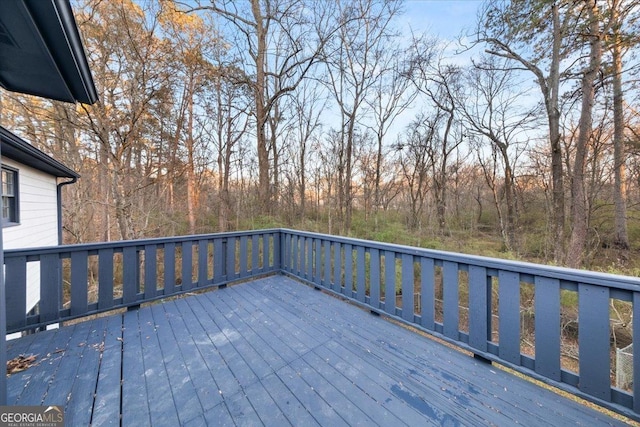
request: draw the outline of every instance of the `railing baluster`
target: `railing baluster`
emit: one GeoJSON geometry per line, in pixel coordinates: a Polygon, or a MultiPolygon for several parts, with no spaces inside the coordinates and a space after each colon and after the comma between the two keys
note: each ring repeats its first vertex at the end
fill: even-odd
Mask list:
{"type": "Polygon", "coordinates": [[[5,277],[6,291],[6,310],[7,328],[10,330],[21,328],[26,325],[27,287],[27,269],[26,256],[19,256],[21,257],[5,258],[5,269],[6,273],[5,277]]]}
{"type": "Polygon", "coordinates": [[[40,257],[40,290],[39,313],[41,322],[49,322],[56,321],[59,317],[59,310],[61,286],[59,282],[60,276],[60,260],[57,254],[45,254],[40,257]]]}
{"type": "Polygon", "coordinates": [[[145,245],[144,253],[145,265],[144,273],[145,293],[145,299],[153,299],[157,294],[157,246],[153,244],[145,245]]]}
{"type": "Polygon", "coordinates": [[[414,317],[414,279],[413,256],[409,254],[403,254],[402,257],[401,278],[402,300],[402,318],[413,323],[414,317]]]}
{"type": "Polygon", "coordinates": [[[500,270],[498,278],[499,284],[499,357],[516,365],[520,365],[520,285],[519,274],[514,272],[509,272],[500,270]]]}
{"type": "Polygon", "coordinates": [[[610,333],[609,318],[609,289],[604,287],[580,283],[579,288],[578,302],[579,318],[579,329],[578,333],[579,349],[579,373],[580,377],[579,388],[586,393],[607,401],[611,401],[609,346],[610,333]]]}
{"type": "Polygon", "coordinates": [[[240,259],[239,266],[239,276],[242,278],[248,276],[248,240],[246,236],[240,236],[240,244],[239,255],[240,259]]]}
{"type": "Polygon", "coordinates": [[[319,239],[314,239],[315,252],[315,263],[314,276],[313,280],[315,284],[320,285],[322,284],[322,248],[321,243],[323,242],[319,239]]]}
{"type": "Polygon", "coordinates": [[[351,244],[344,244],[344,275],[345,279],[344,284],[343,293],[350,298],[354,297],[353,296],[353,248],[351,244]]]}
{"type": "Polygon", "coordinates": [[[341,244],[338,242],[333,242],[332,244],[334,253],[333,254],[333,280],[332,284],[331,289],[339,293],[341,289],[342,263],[341,255],[341,244]]]}
{"type": "Polygon", "coordinates": [[[199,239],[198,242],[198,271],[197,286],[202,287],[206,286],[209,282],[208,273],[208,248],[209,240],[205,239],[199,239]]]}
{"type": "Polygon", "coordinates": [[[225,253],[223,249],[223,238],[215,238],[213,245],[214,249],[213,258],[214,263],[213,274],[213,279],[214,283],[221,283],[224,273],[224,265],[225,253]]]}
{"type": "Polygon", "coordinates": [[[469,344],[470,346],[483,352],[487,352],[487,339],[489,326],[487,323],[488,318],[487,313],[487,309],[491,310],[487,300],[487,277],[486,268],[471,265],[469,268],[469,327],[469,344]]]}
{"type": "MultiPolygon", "coordinates": [[[[113,262],[113,256],[114,252],[112,248],[105,248],[98,251],[98,301],[98,309],[102,310],[113,307],[114,303],[113,262]]],[[[147,285],[145,281],[145,287],[147,285]]]]}
{"type": "Polygon", "coordinates": [[[535,276],[535,300],[534,304],[535,320],[535,346],[536,350],[535,363],[535,371],[539,374],[556,381],[561,381],[560,334],[560,284],[559,280],[535,276]]]}
{"type": "Polygon", "coordinates": [[[443,264],[443,320],[443,331],[445,336],[457,340],[459,337],[459,291],[458,264],[454,262],[446,261],[443,264]]]}
{"type": "Polygon", "coordinates": [[[71,253],[71,276],[70,274],[71,299],[70,303],[71,315],[79,315],[87,313],[88,309],[88,251],[80,251],[71,253]]]}
{"type": "Polygon", "coordinates": [[[192,253],[193,245],[192,241],[182,242],[181,249],[182,247],[182,291],[186,291],[191,290],[193,286],[192,271],[193,267],[192,263],[193,263],[192,253]]]}
{"type": "Polygon", "coordinates": [[[380,287],[381,283],[380,268],[380,251],[377,249],[371,249],[370,252],[370,304],[376,309],[380,309],[380,287]]]}
{"type": "Polygon", "coordinates": [[[365,302],[366,290],[366,280],[365,273],[366,269],[365,260],[365,248],[359,245],[356,249],[356,282],[357,300],[363,303],[365,302]]]}
{"type": "Polygon", "coordinates": [[[166,243],[164,246],[164,291],[165,295],[172,295],[175,291],[176,280],[175,261],[175,243],[166,243]]]}
{"type": "MultiPolygon", "coordinates": [[[[632,340],[636,349],[640,346],[640,292],[633,292],[632,304],[633,304],[632,310],[633,312],[632,323],[633,321],[632,329],[633,333],[632,340]]],[[[633,357],[633,409],[636,413],[640,413],[640,357],[633,357]]],[[[638,352],[633,353],[638,355],[638,352]]]]}
{"type": "Polygon", "coordinates": [[[385,263],[385,311],[390,314],[395,315],[396,297],[396,292],[395,288],[396,282],[396,266],[395,253],[391,251],[384,251],[385,263]]]}
{"type": "Polygon", "coordinates": [[[313,262],[314,258],[313,253],[313,238],[308,238],[306,242],[307,260],[307,266],[305,276],[308,280],[312,281],[313,279],[313,262]]]}
{"type": "Polygon", "coordinates": [[[331,249],[332,243],[328,240],[323,240],[324,252],[324,265],[323,286],[327,288],[331,288],[331,264],[332,266],[331,249]]]}
{"type": "Polygon", "coordinates": [[[227,281],[234,279],[236,276],[236,237],[230,237],[227,239],[226,256],[226,268],[227,278],[226,276],[227,281]]]}
{"type": "Polygon", "coordinates": [[[427,258],[421,257],[421,325],[429,330],[435,330],[435,264],[433,258],[427,258]]]}
{"type": "Polygon", "coordinates": [[[125,247],[123,250],[123,303],[128,305],[137,301],[138,300],[139,284],[139,255],[136,247],[125,247]]]}
{"type": "Polygon", "coordinates": [[[259,270],[259,265],[260,243],[260,235],[254,234],[251,241],[252,242],[251,247],[251,273],[256,274],[259,270]]]}

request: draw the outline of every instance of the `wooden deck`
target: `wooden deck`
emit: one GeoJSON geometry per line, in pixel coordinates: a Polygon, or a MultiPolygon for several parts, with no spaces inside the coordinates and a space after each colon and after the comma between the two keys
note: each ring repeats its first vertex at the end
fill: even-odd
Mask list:
{"type": "Polygon", "coordinates": [[[142,425],[165,426],[188,425],[326,425],[412,425],[559,425],[624,425],[623,423],[414,333],[374,315],[283,276],[274,276],[239,285],[178,299],[29,336],[10,342],[8,357],[36,354],[38,364],[7,379],[10,405],[66,405],[66,425],[142,425]]]}

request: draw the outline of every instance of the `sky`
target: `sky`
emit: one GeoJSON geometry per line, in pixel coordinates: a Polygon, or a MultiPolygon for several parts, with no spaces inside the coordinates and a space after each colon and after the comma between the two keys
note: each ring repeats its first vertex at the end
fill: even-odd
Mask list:
{"type": "Polygon", "coordinates": [[[481,0],[408,0],[405,4],[405,12],[399,21],[403,21],[407,27],[419,32],[423,30],[429,30],[430,33],[443,39],[455,40],[462,30],[466,27],[472,27],[476,21],[477,12],[483,1],[481,0]]]}

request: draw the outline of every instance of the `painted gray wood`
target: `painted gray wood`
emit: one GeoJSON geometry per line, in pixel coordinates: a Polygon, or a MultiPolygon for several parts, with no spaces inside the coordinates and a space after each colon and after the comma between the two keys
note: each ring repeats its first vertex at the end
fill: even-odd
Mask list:
{"type": "Polygon", "coordinates": [[[81,252],[75,252],[71,254],[71,303],[70,301],[72,315],[80,315],[86,313],[88,308],[88,254],[85,250],[81,252]]]}
{"type": "Polygon", "coordinates": [[[395,315],[396,297],[396,263],[395,252],[389,251],[384,251],[385,263],[385,303],[384,308],[387,313],[395,315]]]}
{"type": "Polygon", "coordinates": [[[202,239],[198,241],[198,272],[197,283],[198,287],[202,287],[206,286],[209,282],[208,271],[208,259],[209,241],[202,239]]]}
{"type": "MultiPolygon", "coordinates": [[[[259,235],[255,235],[251,236],[251,272],[254,273],[261,269],[259,262],[259,258],[261,250],[260,243],[261,240],[259,235]]],[[[262,249],[264,252],[264,245],[262,249]]]]}
{"type": "Polygon", "coordinates": [[[152,299],[156,297],[157,293],[157,249],[156,245],[145,245],[145,250],[144,285],[145,285],[144,289],[145,299],[152,299]]]}
{"type": "Polygon", "coordinates": [[[45,322],[52,321],[58,319],[58,311],[60,308],[60,295],[61,287],[59,282],[60,278],[60,259],[54,254],[48,254],[40,257],[40,321],[45,322]]]}
{"type": "Polygon", "coordinates": [[[536,346],[535,365],[535,371],[539,374],[556,381],[561,381],[560,346],[560,284],[557,279],[553,279],[540,277],[536,277],[535,282],[535,342],[536,346]]]}
{"type": "Polygon", "coordinates": [[[227,239],[226,246],[226,265],[225,269],[226,273],[226,279],[229,280],[236,278],[236,237],[231,237],[227,239]]]}
{"type": "Polygon", "coordinates": [[[354,285],[353,280],[353,246],[350,244],[344,244],[344,284],[343,293],[349,297],[353,296],[354,285]]]}
{"type": "Polygon", "coordinates": [[[108,248],[98,250],[98,308],[102,310],[111,308],[114,304],[113,300],[114,296],[114,289],[113,274],[114,270],[113,259],[113,249],[108,248]]]}
{"type": "Polygon", "coordinates": [[[239,261],[239,277],[243,278],[248,276],[248,240],[247,236],[240,236],[239,261]]]}
{"type": "MultiPolygon", "coordinates": [[[[640,396],[640,357],[633,357],[633,394],[634,398],[633,405],[633,409],[636,413],[640,413],[640,398],[635,398],[635,396],[640,396]]],[[[634,292],[632,304],[633,304],[633,343],[640,343],[640,292],[634,292]]]]}
{"type": "Polygon", "coordinates": [[[337,292],[340,291],[342,284],[342,278],[341,280],[342,272],[342,259],[341,255],[342,249],[340,243],[333,243],[333,254],[334,258],[333,265],[333,276],[332,289],[337,292]]]}
{"type": "Polygon", "coordinates": [[[192,289],[193,285],[192,271],[193,265],[193,241],[187,241],[181,243],[182,261],[182,275],[181,273],[182,280],[181,287],[182,291],[188,291],[192,289]]]}
{"type": "Polygon", "coordinates": [[[579,355],[580,389],[588,394],[607,401],[611,400],[610,371],[609,346],[610,329],[609,322],[609,289],[604,287],[594,285],[580,284],[578,297],[580,321],[579,330],[579,355]]]}
{"type": "Polygon", "coordinates": [[[518,365],[520,364],[520,278],[518,273],[510,272],[501,270],[499,273],[499,333],[499,354],[501,358],[511,363],[518,365]]]}
{"type": "Polygon", "coordinates": [[[319,239],[314,239],[314,248],[315,264],[313,281],[315,284],[322,285],[322,277],[323,271],[322,258],[323,254],[322,249],[322,241],[319,239]]]}
{"type": "Polygon", "coordinates": [[[458,264],[454,262],[445,261],[442,268],[443,298],[443,327],[444,335],[455,340],[459,339],[459,291],[458,264]]]}
{"type": "Polygon", "coordinates": [[[5,260],[6,308],[7,330],[11,331],[22,328],[26,325],[27,285],[27,279],[26,256],[22,256],[5,260]]]}
{"type": "Polygon", "coordinates": [[[430,258],[421,258],[420,262],[421,278],[421,326],[422,326],[431,331],[435,330],[435,269],[434,260],[430,258]]]}
{"type": "Polygon", "coordinates": [[[401,269],[402,303],[402,318],[412,323],[414,319],[414,277],[413,256],[409,254],[403,254],[401,259],[402,265],[401,269]]]}
{"type": "Polygon", "coordinates": [[[322,283],[325,288],[331,288],[332,281],[331,274],[332,259],[331,254],[331,242],[327,240],[323,240],[324,254],[324,268],[323,279],[322,283]]]}
{"type": "Polygon", "coordinates": [[[213,245],[214,250],[213,255],[213,272],[214,282],[221,282],[225,274],[224,271],[225,262],[226,254],[223,247],[223,240],[220,238],[215,238],[213,245]]]}
{"type": "Polygon", "coordinates": [[[491,331],[487,321],[490,314],[490,306],[487,300],[488,290],[487,273],[485,268],[476,266],[469,266],[468,276],[469,284],[469,345],[474,348],[483,352],[487,352],[487,338],[491,331]],[[489,316],[486,314],[489,310],[489,316]]]}
{"type": "Polygon", "coordinates": [[[166,295],[170,295],[176,292],[176,274],[175,267],[176,261],[175,254],[175,243],[168,243],[164,245],[164,263],[163,267],[164,271],[163,275],[164,279],[164,290],[166,295]]]}
{"type": "Polygon", "coordinates": [[[380,251],[377,249],[371,249],[369,253],[370,253],[370,276],[369,280],[370,286],[370,304],[373,308],[378,309],[380,308],[380,294],[381,276],[380,251]]]}
{"type": "MultiPolygon", "coordinates": [[[[600,347],[586,356],[582,350],[580,376],[559,370],[558,332],[559,290],[605,289],[609,298],[634,302],[640,279],[435,251],[304,232],[278,229],[168,238],[5,251],[6,277],[22,277],[20,256],[31,262],[40,261],[41,265],[49,265],[42,272],[40,280],[45,297],[40,303],[40,314],[26,316],[16,310],[7,310],[9,324],[15,325],[14,330],[31,328],[125,306],[132,306],[177,292],[187,292],[191,286],[192,244],[206,240],[214,245],[214,284],[226,283],[241,278],[236,266],[249,277],[262,272],[286,272],[315,284],[321,283],[366,307],[378,310],[382,307],[379,300],[381,281],[395,285],[397,275],[408,276],[403,271],[396,271],[396,259],[412,259],[420,265],[421,311],[419,316],[407,316],[404,298],[402,312],[396,307],[395,294],[386,298],[383,309],[395,319],[410,323],[419,322],[421,326],[448,340],[489,358],[503,360],[525,373],[532,372],[571,390],[579,386],[602,404],[618,407],[634,408],[633,394],[611,387],[604,371],[589,368],[602,365],[606,357],[604,311],[580,309],[580,329],[590,322],[600,347]],[[533,285],[536,295],[536,331],[537,353],[535,358],[519,353],[519,292],[520,282],[533,285]],[[165,292],[140,292],[140,277],[151,272],[150,266],[138,255],[144,248],[159,247],[165,252],[163,267],[165,292]],[[469,272],[470,299],[482,304],[470,304],[469,313],[470,318],[469,333],[459,332],[459,320],[457,270],[469,272]],[[499,284],[499,321],[500,343],[488,342],[483,350],[482,330],[486,328],[486,335],[490,340],[491,322],[491,283],[497,276],[499,284]],[[444,325],[434,324],[433,273],[435,266],[441,266],[444,277],[444,325]],[[85,301],[88,278],[83,264],[95,256],[100,258],[98,276],[100,284],[97,302],[85,301]],[[61,307],[60,265],[63,259],[70,259],[72,282],[69,306],[61,307]],[[122,252],[123,297],[114,299],[114,254],[122,252]],[[362,270],[367,271],[361,253],[370,253],[369,272],[363,283],[369,281],[370,303],[362,300],[362,270]],[[171,270],[176,261],[182,261],[182,271],[173,273],[185,277],[187,265],[190,278],[171,290],[171,270]],[[262,243],[262,268],[254,270],[254,244],[256,240],[262,243]],[[247,257],[251,246],[251,268],[244,268],[243,257],[247,257]],[[182,247],[170,258],[171,247],[182,247]],[[515,285],[511,287],[503,285],[510,280],[515,285]],[[385,255],[385,263],[381,267],[381,255],[385,255]],[[143,265],[150,270],[141,275],[143,265]],[[383,279],[380,275],[383,266],[386,272],[383,279]],[[446,286],[449,281],[455,285],[446,286]]],[[[584,294],[580,304],[595,305],[599,298],[584,294]]],[[[582,347],[595,345],[588,339],[583,330],[582,347]]],[[[17,298],[11,288],[7,298],[17,298]]]]}
{"type": "Polygon", "coordinates": [[[139,256],[136,247],[127,247],[123,249],[123,301],[125,305],[133,303],[138,300],[137,295],[139,291],[139,256]]]}
{"type": "Polygon", "coordinates": [[[390,425],[510,425],[516,423],[535,425],[602,425],[623,426],[623,422],[489,365],[480,364],[468,356],[359,309],[281,276],[273,276],[233,287],[174,300],[24,338],[26,345],[9,342],[10,358],[29,348],[41,355],[63,350],[46,362],[36,365],[23,374],[9,377],[10,402],[39,405],[53,403],[62,396],[70,400],[66,410],[74,424],[118,425],[121,416],[123,425],[218,425],[222,423],[272,425],[355,425],[359,423],[390,425]]]}
{"type": "Polygon", "coordinates": [[[356,246],[356,290],[357,294],[356,296],[359,302],[365,302],[366,289],[365,264],[365,248],[362,246],[356,246]]]}

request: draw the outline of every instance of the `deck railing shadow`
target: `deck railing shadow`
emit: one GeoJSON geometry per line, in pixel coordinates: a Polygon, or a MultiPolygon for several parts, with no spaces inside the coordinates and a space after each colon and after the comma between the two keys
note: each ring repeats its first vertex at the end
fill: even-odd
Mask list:
{"type": "Polygon", "coordinates": [[[612,383],[611,333],[610,308],[612,302],[627,304],[632,312],[632,339],[640,342],[640,279],[636,278],[453,253],[284,229],[264,230],[92,244],[5,251],[8,332],[22,331],[116,309],[136,306],[146,302],[270,274],[282,273],[339,296],[372,311],[409,324],[472,352],[481,360],[500,363],[635,419],[640,418],[640,386],[640,358],[633,358],[630,387],[622,390],[612,383]],[[561,315],[563,300],[568,293],[576,302],[579,319],[577,337],[579,355],[576,368],[563,367],[561,315]],[[523,321],[521,298],[526,293],[533,295],[533,313],[527,313],[526,321],[533,324],[533,350],[524,348],[522,332],[523,321]],[[25,315],[30,265],[37,265],[40,300],[35,309],[25,315]]]}

